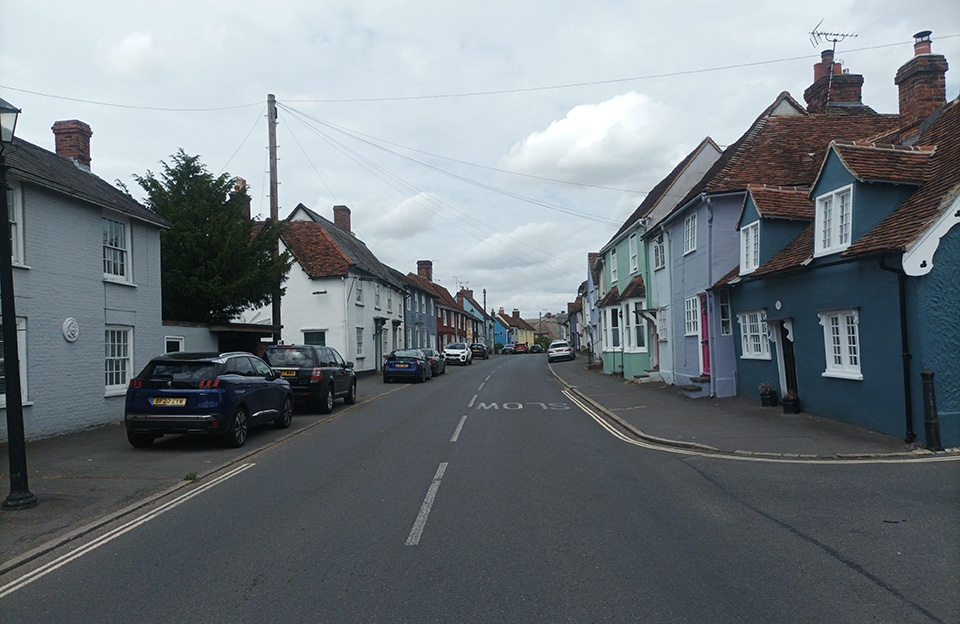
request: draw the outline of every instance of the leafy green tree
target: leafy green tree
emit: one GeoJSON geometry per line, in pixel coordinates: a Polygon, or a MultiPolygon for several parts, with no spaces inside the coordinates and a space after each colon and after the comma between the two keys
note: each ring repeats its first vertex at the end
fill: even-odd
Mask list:
{"type": "Polygon", "coordinates": [[[245,309],[268,305],[274,292],[285,279],[291,264],[290,256],[286,252],[274,257],[283,225],[272,221],[254,222],[243,214],[250,201],[246,188],[234,189],[235,179],[224,173],[215,178],[197,156],[190,156],[181,149],[172,158],[172,164],[162,161],[163,172],[157,177],[149,169],[144,176],[133,176],[149,197],[145,203],[161,217],[171,222],[172,228],[161,233],[162,309],[164,319],[191,322],[226,322],[245,309]]]}

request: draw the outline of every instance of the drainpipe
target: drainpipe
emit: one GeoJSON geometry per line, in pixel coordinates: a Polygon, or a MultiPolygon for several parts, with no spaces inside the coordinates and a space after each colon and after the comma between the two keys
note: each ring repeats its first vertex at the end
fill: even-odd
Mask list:
{"type": "Polygon", "coordinates": [[[901,331],[902,359],[906,428],[905,443],[911,443],[917,438],[913,428],[911,387],[909,366],[912,357],[909,351],[907,313],[906,315],[906,298],[905,287],[906,275],[902,268],[891,267],[886,264],[882,256],[879,260],[879,269],[897,274],[898,282],[900,318],[901,331]]]}
{"type": "MultiPolygon", "coordinates": [[[[674,383],[676,380],[677,357],[676,354],[676,332],[673,326],[674,312],[676,309],[673,299],[674,295],[673,276],[672,247],[672,238],[668,229],[661,225],[661,230],[664,236],[664,253],[665,269],[667,272],[667,302],[670,312],[667,316],[667,337],[668,347],[671,352],[671,369],[670,373],[674,383]]],[[[663,371],[661,366],[661,380],[663,371]]]]}
{"type": "Polygon", "coordinates": [[[709,364],[711,373],[710,376],[710,392],[711,396],[716,396],[716,365],[715,350],[713,346],[715,333],[709,325],[712,321],[714,317],[712,313],[712,302],[713,298],[711,288],[714,282],[712,274],[713,265],[712,242],[712,229],[714,217],[712,198],[708,196],[704,197],[708,212],[708,217],[707,221],[708,229],[707,233],[708,239],[708,286],[706,294],[708,332],[709,364]]]}

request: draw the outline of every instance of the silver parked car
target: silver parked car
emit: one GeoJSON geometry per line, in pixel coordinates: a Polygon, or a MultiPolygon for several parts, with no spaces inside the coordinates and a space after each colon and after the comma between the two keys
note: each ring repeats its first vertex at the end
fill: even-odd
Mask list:
{"type": "Polygon", "coordinates": [[[554,340],[549,346],[547,350],[548,362],[552,362],[555,360],[564,359],[575,360],[575,352],[566,341],[560,340],[554,340]]]}
{"type": "Polygon", "coordinates": [[[443,350],[443,356],[447,363],[456,363],[462,365],[467,365],[472,364],[472,351],[467,343],[458,342],[448,344],[443,350]]]}

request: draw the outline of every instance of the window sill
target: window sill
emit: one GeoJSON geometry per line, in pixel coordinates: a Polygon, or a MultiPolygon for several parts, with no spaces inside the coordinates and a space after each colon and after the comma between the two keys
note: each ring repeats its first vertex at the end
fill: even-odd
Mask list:
{"type": "Polygon", "coordinates": [[[104,283],[114,284],[120,286],[128,287],[137,289],[138,285],[132,282],[118,279],[113,279],[105,276],[103,279],[104,283]]]}
{"type": "Polygon", "coordinates": [[[359,355],[354,359],[359,360],[365,360],[365,357],[367,356],[359,355]]]}
{"type": "Polygon", "coordinates": [[[665,265],[659,265],[661,266],[656,266],[654,267],[654,271],[658,271],[664,269],[665,267],[665,265]]]}
{"type": "Polygon", "coordinates": [[[684,337],[699,338],[699,332],[695,333],[686,333],[685,332],[684,337]]]}
{"type": "Polygon", "coordinates": [[[112,388],[106,388],[104,396],[105,398],[123,396],[126,394],[126,384],[122,387],[112,388]]]}
{"type": "Polygon", "coordinates": [[[750,274],[755,271],[758,267],[754,267],[746,268],[741,265],[739,275],[742,275],[741,276],[750,274]]]}
{"type": "Polygon", "coordinates": [[[695,252],[697,248],[693,248],[692,250],[686,251],[681,255],[686,256],[695,252]]]}
{"type": "Polygon", "coordinates": [[[817,258],[824,257],[838,254],[849,248],[849,244],[841,247],[836,247],[825,249],[816,249],[812,257],[817,258]]]}
{"type": "MultiPolygon", "coordinates": [[[[22,407],[26,407],[33,406],[35,402],[31,401],[22,401],[21,404],[22,407]]],[[[0,410],[2,410],[6,409],[6,405],[5,401],[1,402],[0,403],[0,410]]]]}
{"type": "Polygon", "coordinates": [[[772,359],[770,354],[752,355],[754,354],[743,354],[740,359],[751,360],[760,360],[769,361],[772,359]]]}
{"type": "Polygon", "coordinates": [[[361,307],[365,307],[365,304],[359,302],[355,302],[355,305],[361,307]]]}
{"type": "Polygon", "coordinates": [[[18,269],[31,270],[32,267],[29,266],[25,264],[16,262],[13,262],[12,265],[13,268],[18,269]]]}
{"type": "Polygon", "coordinates": [[[864,376],[860,373],[856,373],[837,371],[832,371],[828,370],[823,372],[822,375],[823,377],[843,379],[852,380],[862,381],[864,376]]]}

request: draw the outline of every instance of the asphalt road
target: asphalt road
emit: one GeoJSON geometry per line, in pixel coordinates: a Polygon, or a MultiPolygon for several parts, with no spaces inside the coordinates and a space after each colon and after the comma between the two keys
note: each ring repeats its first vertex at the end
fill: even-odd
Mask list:
{"type": "Polygon", "coordinates": [[[543,622],[960,622],[960,528],[955,524],[960,480],[954,463],[822,465],[740,461],[641,448],[612,436],[564,395],[540,356],[527,355],[479,361],[422,384],[403,388],[253,456],[177,495],[0,579],[0,619],[4,622],[543,622]]]}

